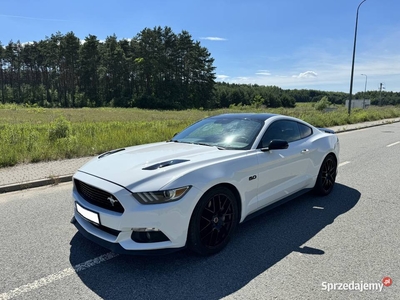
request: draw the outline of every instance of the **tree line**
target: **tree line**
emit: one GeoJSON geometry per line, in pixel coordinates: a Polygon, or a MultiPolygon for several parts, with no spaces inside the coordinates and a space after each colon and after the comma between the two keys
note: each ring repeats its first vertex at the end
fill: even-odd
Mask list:
{"type": "MultiPolygon", "coordinates": [[[[156,109],[221,108],[233,105],[250,105],[272,107],[294,107],[297,102],[316,102],[326,96],[331,103],[342,104],[349,97],[346,93],[311,90],[285,90],[275,86],[266,86],[222,83],[216,81],[214,61],[209,51],[198,42],[193,40],[187,30],[175,35],[170,27],[156,27],[152,29],[146,28],[131,39],[117,39],[116,35],[108,36],[103,42],[94,35],[89,35],[82,42],[72,31],[64,35],[58,32],[42,40],[26,43],[10,41],[7,45],[0,44],[0,99],[1,103],[34,104],[45,107],[134,107],[156,109]]],[[[366,93],[357,93],[354,97],[372,99],[372,104],[400,104],[400,93],[371,91],[366,93]]]]}
{"type": "MultiPolygon", "coordinates": [[[[294,107],[296,103],[317,102],[325,98],[329,104],[335,104],[340,105],[345,103],[349,96],[349,93],[316,90],[308,89],[283,89],[276,86],[265,86],[241,84],[230,84],[217,82],[215,86],[214,93],[215,100],[213,102],[219,108],[228,107],[232,105],[247,105],[271,107],[294,107]]],[[[359,92],[354,95],[353,99],[370,99],[372,105],[400,105],[400,92],[372,91],[365,92],[359,92]]]]}
{"type": "Polygon", "coordinates": [[[6,46],[0,46],[0,100],[3,104],[8,102],[37,104],[41,106],[58,107],[93,107],[108,106],[158,108],[175,108],[208,107],[212,98],[215,76],[213,64],[214,60],[206,48],[202,47],[198,41],[194,41],[187,30],[175,35],[169,27],[150,29],[146,28],[130,40],[125,39],[119,40],[115,35],[107,37],[105,41],[100,41],[95,35],[90,35],[81,42],[72,31],[64,35],[58,32],[43,40],[24,44],[10,41],[6,46]]]}

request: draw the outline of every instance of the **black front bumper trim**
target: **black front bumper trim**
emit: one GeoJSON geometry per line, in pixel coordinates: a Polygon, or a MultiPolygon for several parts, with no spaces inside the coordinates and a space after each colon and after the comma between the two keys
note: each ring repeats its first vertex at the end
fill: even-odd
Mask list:
{"type": "Polygon", "coordinates": [[[113,252],[118,254],[133,255],[141,255],[145,256],[158,255],[163,255],[173,253],[182,250],[187,247],[175,248],[170,248],[151,250],[127,250],[123,248],[120,244],[114,243],[109,242],[99,238],[89,233],[81,226],[77,220],[73,217],[70,222],[73,224],[84,237],[101,246],[113,252]]]}

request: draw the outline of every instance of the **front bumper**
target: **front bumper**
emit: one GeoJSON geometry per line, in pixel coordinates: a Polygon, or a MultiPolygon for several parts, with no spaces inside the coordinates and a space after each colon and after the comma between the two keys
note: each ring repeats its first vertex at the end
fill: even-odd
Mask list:
{"type": "Polygon", "coordinates": [[[75,184],[73,188],[73,197],[75,202],[79,204],[83,208],[98,214],[99,218],[100,224],[95,224],[82,216],[77,210],[75,205],[74,217],[72,222],[85,237],[102,246],[116,253],[133,254],[156,254],[173,252],[181,249],[186,246],[187,234],[191,216],[198,199],[201,195],[199,190],[192,188],[181,200],[174,202],[162,204],[144,205],[139,203],[132,195],[129,191],[113,183],[90,175],[82,172],[77,172],[74,176],[74,181],[78,180],[94,187],[98,187],[102,190],[112,195],[120,202],[124,209],[122,213],[113,211],[93,204],[86,201],[78,191],[75,184]],[[168,239],[160,242],[137,242],[132,239],[132,233],[137,230],[144,228],[153,228],[162,232],[168,239]]]}
{"type": "Polygon", "coordinates": [[[84,237],[101,246],[115,253],[121,254],[136,255],[158,255],[169,254],[186,248],[187,247],[175,248],[160,249],[152,250],[127,250],[123,248],[120,244],[116,243],[112,243],[97,237],[91,234],[84,229],[78,222],[74,216],[71,221],[71,222],[78,230],[84,237]]]}

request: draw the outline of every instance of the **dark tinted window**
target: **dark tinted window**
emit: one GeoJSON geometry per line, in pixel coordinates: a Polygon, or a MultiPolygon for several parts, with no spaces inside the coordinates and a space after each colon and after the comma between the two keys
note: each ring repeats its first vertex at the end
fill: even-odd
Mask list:
{"type": "Polygon", "coordinates": [[[298,123],[299,128],[300,132],[300,137],[303,138],[310,136],[312,133],[312,129],[310,127],[303,124],[298,123]]]}
{"type": "Polygon", "coordinates": [[[292,142],[300,139],[300,133],[298,123],[293,121],[276,121],[269,126],[263,137],[259,146],[259,148],[263,148],[268,146],[271,141],[275,139],[284,140],[288,142],[292,142]]]}

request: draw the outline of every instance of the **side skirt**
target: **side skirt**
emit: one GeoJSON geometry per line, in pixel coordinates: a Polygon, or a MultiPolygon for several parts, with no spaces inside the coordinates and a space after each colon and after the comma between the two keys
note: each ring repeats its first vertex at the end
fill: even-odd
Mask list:
{"type": "Polygon", "coordinates": [[[273,203],[257,211],[252,213],[245,218],[242,223],[246,222],[277,207],[294,199],[300,197],[300,196],[305,194],[312,190],[312,188],[308,188],[303,190],[302,190],[295,193],[287,197],[273,203]]]}

